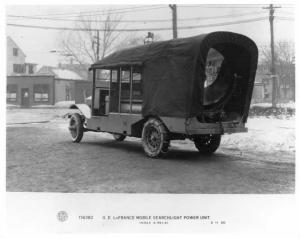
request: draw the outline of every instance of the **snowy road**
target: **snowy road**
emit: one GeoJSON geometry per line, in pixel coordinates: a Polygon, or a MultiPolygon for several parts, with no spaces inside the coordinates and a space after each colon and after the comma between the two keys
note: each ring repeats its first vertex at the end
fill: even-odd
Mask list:
{"type": "Polygon", "coordinates": [[[82,143],[78,144],[71,143],[66,120],[59,118],[67,111],[63,110],[50,110],[37,109],[33,110],[7,110],[7,191],[64,192],[110,192],[149,193],[293,193],[295,184],[294,119],[284,120],[257,118],[249,120],[249,134],[229,135],[224,137],[220,149],[212,156],[200,156],[191,142],[185,141],[173,141],[170,152],[166,158],[159,160],[145,158],[139,139],[130,138],[123,142],[115,142],[109,134],[85,133],[82,143]],[[276,136],[278,132],[281,136],[276,136]]]}

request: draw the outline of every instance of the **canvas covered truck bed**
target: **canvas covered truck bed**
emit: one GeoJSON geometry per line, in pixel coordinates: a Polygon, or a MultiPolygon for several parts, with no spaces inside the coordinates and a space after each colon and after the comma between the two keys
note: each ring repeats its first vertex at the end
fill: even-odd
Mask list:
{"type": "Polygon", "coordinates": [[[239,34],[228,32],[214,32],[212,33],[199,35],[194,37],[166,41],[156,42],[150,44],[122,50],[114,53],[97,62],[91,66],[91,69],[101,68],[106,69],[116,68],[124,66],[133,65],[142,68],[142,79],[143,95],[142,116],[152,115],[187,118],[195,117],[202,118],[213,118],[215,113],[221,110],[225,110],[229,119],[235,117],[245,123],[247,119],[257,65],[258,51],[255,43],[247,37],[239,34]],[[219,75],[216,81],[208,87],[204,87],[204,83],[206,79],[206,74],[207,56],[210,49],[214,49],[222,55],[224,59],[220,69],[219,75]]]}

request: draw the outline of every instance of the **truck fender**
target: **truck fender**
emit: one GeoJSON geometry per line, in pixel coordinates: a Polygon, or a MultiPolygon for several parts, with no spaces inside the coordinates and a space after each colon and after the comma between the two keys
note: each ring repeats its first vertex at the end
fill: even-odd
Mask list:
{"type": "Polygon", "coordinates": [[[73,104],[68,108],[73,109],[78,109],[84,116],[86,118],[90,119],[91,117],[91,108],[86,104],[73,104]]]}

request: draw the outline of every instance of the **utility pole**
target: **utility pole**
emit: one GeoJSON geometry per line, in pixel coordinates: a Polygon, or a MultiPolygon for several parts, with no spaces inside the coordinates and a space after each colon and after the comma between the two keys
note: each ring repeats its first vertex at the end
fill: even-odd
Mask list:
{"type": "Polygon", "coordinates": [[[170,4],[169,7],[171,8],[172,12],[172,17],[173,33],[173,39],[177,39],[177,8],[176,4],[170,4]]]}
{"type": "Polygon", "coordinates": [[[99,30],[97,30],[97,42],[96,55],[97,55],[96,58],[97,56],[96,61],[99,61],[99,53],[100,43],[99,34],[99,30]]]}
{"type": "Polygon", "coordinates": [[[277,96],[278,90],[276,72],[275,61],[274,42],[274,28],[273,30],[274,13],[276,8],[282,8],[279,6],[273,6],[273,4],[270,4],[269,7],[265,7],[262,9],[268,9],[269,11],[270,32],[271,36],[271,41],[270,45],[271,49],[271,66],[270,70],[272,81],[272,107],[276,107],[277,101],[277,96]]]}

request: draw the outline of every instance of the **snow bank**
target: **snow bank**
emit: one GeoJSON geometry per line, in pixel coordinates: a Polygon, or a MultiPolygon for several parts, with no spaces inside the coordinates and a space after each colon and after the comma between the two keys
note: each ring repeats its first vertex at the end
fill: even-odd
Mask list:
{"type": "Polygon", "coordinates": [[[32,106],[32,108],[52,108],[55,106],[51,105],[36,105],[32,106]]]}
{"type": "Polygon", "coordinates": [[[19,105],[11,104],[6,104],[6,108],[10,109],[11,108],[20,108],[20,106],[19,105]]]}
{"type": "Polygon", "coordinates": [[[248,133],[240,133],[228,135],[224,135],[222,139],[222,146],[234,149],[247,150],[264,152],[285,151],[295,151],[295,122],[294,118],[287,119],[283,119],[269,118],[260,117],[258,118],[249,118],[247,125],[248,129],[249,129],[248,133]]]}
{"type": "Polygon", "coordinates": [[[290,103],[285,103],[277,104],[277,107],[275,108],[274,109],[270,103],[266,103],[252,104],[249,111],[249,117],[263,116],[266,117],[275,117],[279,119],[287,118],[292,117],[295,115],[295,103],[293,102],[288,102],[290,103]]]}
{"type": "MultiPolygon", "coordinates": [[[[279,103],[278,102],[277,107],[282,108],[291,108],[295,109],[295,102],[291,101],[287,103],[279,103]]],[[[272,104],[270,103],[254,103],[256,104],[251,104],[251,108],[255,107],[268,108],[272,107],[272,104]]]]}

